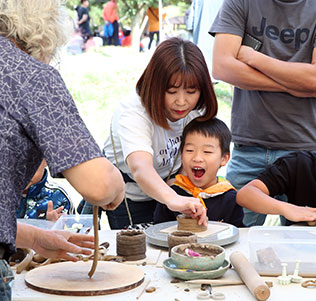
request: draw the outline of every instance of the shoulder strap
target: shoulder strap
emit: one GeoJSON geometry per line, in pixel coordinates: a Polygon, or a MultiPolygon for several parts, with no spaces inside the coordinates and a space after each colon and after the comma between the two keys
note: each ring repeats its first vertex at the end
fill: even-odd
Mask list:
{"type": "Polygon", "coordinates": [[[179,156],[180,150],[179,150],[174,161],[172,166],[170,170],[167,178],[166,181],[167,182],[170,178],[174,169],[174,168],[179,156]]]}
{"type": "Polygon", "coordinates": [[[159,21],[159,18],[152,9],[150,6],[149,9],[154,17],[159,21]]]}
{"type": "MultiPolygon", "coordinates": [[[[115,146],[114,141],[112,129],[113,118],[111,121],[110,128],[110,134],[112,146],[114,156],[115,160],[115,164],[118,169],[119,169],[119,167],[117,155],[115,146]]],[[[126,208],[130,223],[131,227],[133,224],[133,222],[131,214],[129,208],[126,196],[126,192],[124,195],[124,200],[126,208]]]]}

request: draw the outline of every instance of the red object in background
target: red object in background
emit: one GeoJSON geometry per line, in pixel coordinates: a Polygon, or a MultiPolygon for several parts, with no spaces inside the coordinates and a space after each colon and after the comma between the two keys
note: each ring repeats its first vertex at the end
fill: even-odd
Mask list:
{"type": "Polygon", "coordinates": [[[131,46],[132,42],[131,35],[124,37],[123,38],[121,42],[121,46],[125,47],[127,46],[131,46]]]}
{"type": "Polygon", "coordinates": [[[118,36],[120,40],[121,39],[124,38],[124,35],[122,30],[119,30],[118,36]]]}

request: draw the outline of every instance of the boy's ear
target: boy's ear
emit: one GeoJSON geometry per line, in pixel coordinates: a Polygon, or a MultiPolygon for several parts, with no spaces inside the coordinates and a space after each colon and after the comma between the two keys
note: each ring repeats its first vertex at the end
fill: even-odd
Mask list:
{"type": "Polygon", "coordinates": [[[221,161],[221,166],[225,166],[228,162],[230,158],[230,153],[228,153],[230,152],[226,153],[222,156],[221,161]]]}

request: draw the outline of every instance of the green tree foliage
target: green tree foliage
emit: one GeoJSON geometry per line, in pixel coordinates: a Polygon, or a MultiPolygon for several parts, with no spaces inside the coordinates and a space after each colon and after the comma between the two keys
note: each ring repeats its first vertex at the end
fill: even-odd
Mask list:
{"type": "MultiPolygon", "coordinates": [[[[120,20],[120,24],[125,27],[130,26],[132,30],[132,43],[136,50],[139,46],[139,44],[142,32],[141,26],[144,20],[146,13],[147,8],[151,6],[158,7],[160,1],[156,0],[117,0],[118,6],[118,10],[120,20]]],[[[92,31],[98,29],[102,31],[102,28],[104,24],[103,17],[103,6],[110,0],[89,0],[90,5],[89,10],[90,20],[90,24],[92,31]]],[[[185,11],[188,7],[191,1],[189,0],[162,0],[163,7],[171,5],[175,5],[179,11],[180,14],[184,14],[185,11]]],[[[66,4],[69,11],[70,16],[74,18],[76,13],[75,8],[76,6],[80,5],[80,0],[68,0],[66,4]]]]}
{"type": "MultiPolygon", "coordinates": [[[[133,20],[142,9],[144,10],[150,6],[158,7],[158,0],[117,0],[120,18],[123,19],[124,24],[132,26],[133,20]]],[[[102,14],[104,5],[109,0],[90,0],[90,8],[91,26],[97,27],[103,25],[103,19],[102,14]]],[[[183,1],[175,0],[162,0],[163,6],[172,5],[182,6],[190,4],[190,0],[181,0],[183,1]]],[[[74,7],[80,4],[80,0],[69,0],[65,3],[68,9],[71,16],[74,17],[75,13],[74,7]]]]}
{"type": "MultiPolygon", "coordinates": [[[[157,8],[159,3],[158,0],[119,0],[118,5],[122,16],[126,16],[127,19],[132,20],[133,20],[136,15],[143,9],[148,9],[146,8],[152,6],[157,8]]],[[[181,0],[183,1],[175,0],[162,0],[162,4],[163,6],[174,5],[186,5],[186,6],[192,2],[189,0],[181,0]]]]}

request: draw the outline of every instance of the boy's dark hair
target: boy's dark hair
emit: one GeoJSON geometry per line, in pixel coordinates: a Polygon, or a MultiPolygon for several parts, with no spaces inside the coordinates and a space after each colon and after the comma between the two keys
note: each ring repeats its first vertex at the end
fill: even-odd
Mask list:
{"type": "Polygon", "coordinates": [[[197,118],[193,119],[191,122],[186,125],[183,131],[182,139],[180,149],[181,153],[182,153],[187,135],[191,133],[198,133],[203,135],[206,137],[214,137],[218,139],[220,146],[222,155],[227,154],[225,153],[230,153],[230,145],[232,138],[231,133],[226,124],[221,120],[214,117],[214,118],[205,121],[201,121],[197,118]]]}

